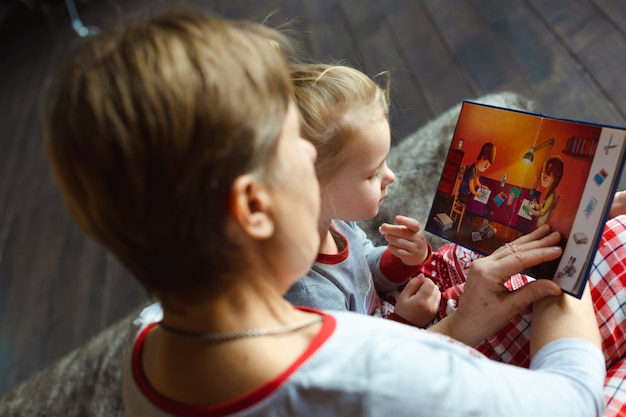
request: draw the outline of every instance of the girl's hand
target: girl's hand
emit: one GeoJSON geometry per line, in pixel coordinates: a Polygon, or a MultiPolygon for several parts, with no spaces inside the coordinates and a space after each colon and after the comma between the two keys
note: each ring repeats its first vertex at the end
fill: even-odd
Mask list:
{"type": "Polygon", "coordinates": [[[394,312],[413,325],[419,327],[423,328],[433,321],[438,312],[441,298],[441,293],[438,287],[431,279],[426,277],[422,273],[411,279],[400,294],[396,302],[394,312]]]}
{"type": "Polygon", "coordinates": [[[557,232],[550,233],[549,225],[545,225],[501,247],[489,256],[476,260],[471,264],[464,290],[457,309],[453,314],[445,318],[429,329],[452,337],[469,345],[474,346],[498,331],[508,323],[523,309],[530,304],[547,296],[561,295],[562,291],[556,283],[547,279],[538,279],[514,291],[510,291],[503,285],[511,276],[529,267],[558,258],[562,254],[562,250],[558,245],[561,235],[557,232]]]}
{"type": "Polygon", "coordinates": [[[426,261],[429,254],[429,247],[428,242],[418,221],[415,219],[399,215],[394,218],[395,225],[384,223],[378,228],[383,235],[388,243],[388,248],[390,252],[408,266],[420,265],[426,261]]]}

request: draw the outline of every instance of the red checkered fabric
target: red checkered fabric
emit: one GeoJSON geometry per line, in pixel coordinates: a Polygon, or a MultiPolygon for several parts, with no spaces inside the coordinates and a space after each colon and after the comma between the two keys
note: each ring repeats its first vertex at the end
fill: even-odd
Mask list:
{"type": "Polygon", "coordinates": [[[626,358],[622,358],[608,369],[605,381],[604,393],[606,404],[604,415],[604,417],[623,417],[626,413],[626,358]]]}
{"type": "Polygon", "coordinates": [[[607,375],[605,381],[605,398],[607,405],[604,416],[626,416],[626,340],[624,336],[626,332],[626,256],[625,252],[626,234],[626,216],[620,216],[609,221],[605,228],[600,245],[593,263],[589,281],[591,293],[603,343],[603,351],[607,365],[607,375]]]}
{"type": "MultiPolygon", "coordinates": [[[[626,416],[626,340],[624,336],[626,332],[626,247],[626,216],[620,216],[607,222],[603,235],[590,272],[589,284],[599,327],[603,342],[603,350],[607,367],[607,374],[605,382],[605,397],[607,404],[605,416],[626,416]]],[[[440,308],[440,318],[453,312],[463,291],[463,286],[471,263],[481,256],[455,244],[451,244],[443,247],[433,253],[430,263],[424,266],[421,272],[430,277],[437,283],[442,292],[442,302],[440,308]]],[[[529,340],[531,320],[530,306],[503,329],[476,347],[481,352],[491,359],[527,368],[530,363],[530,347],[529,340]]],[[[521,287],[532,279],[521,275],[516,275],[507,282],[507,287],[512,290],[521,287]]]]}

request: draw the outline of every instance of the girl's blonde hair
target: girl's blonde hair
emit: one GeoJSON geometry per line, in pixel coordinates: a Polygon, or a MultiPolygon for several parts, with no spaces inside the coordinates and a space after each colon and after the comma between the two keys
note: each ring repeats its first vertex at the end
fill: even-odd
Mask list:
{"type": "Polygon", "coordinates": [[[328,185],[345,160],[345,150],[367,121],[383,116],[388,119],[389,115],[389,94],[390,76],[385,72],[386,80],[384,87],[379,86],[371,78],[360,71],[346,66],[319,64],[300,64],[292,66],[291,74],[294,85],[294,97],[300,112],[302,133],[303,137],[313,143],[317,150],[316,170],[321,186],[328,185]]]}

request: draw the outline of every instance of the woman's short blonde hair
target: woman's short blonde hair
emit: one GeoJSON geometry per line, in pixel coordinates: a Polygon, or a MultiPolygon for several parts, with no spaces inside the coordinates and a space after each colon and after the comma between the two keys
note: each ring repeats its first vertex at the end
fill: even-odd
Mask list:
{"type": "Polygon", "coordinates": [[[184,14],[168,14],[146,21],[126,24],[88,41],[76,50],[56,75],[47,93],[43,121],[49,158],[69,209],[79,224],[87,233],[110,249],[130,270],[149,292],[159,296],[172,295],[188,300],[204,298],[221,285],[227,285],[227,279],[241,262],[233,245],[226,237],[224,228],[232,182],[240,175],[252,172],[265,175],[275,158],[277,143],[292,95],[289,72],[281,51],[289,42],[275,31],[256,23],[227,21],[215,17],[184,14]]]}
{"type": "Polygon", "coordinates": [[[291,75],[294,85],[294,96],[300,112],[303,137],[312,142],[317,150],[316,171],[322,186],[329,184],[345,160],[345,150],[367,121],[382,116],[388,119],[389,109],[389,77],[386,72],[386,83],[383,88],[361,71],[346,66],[319,64],[300,64],[292,66],[291,75]]]}

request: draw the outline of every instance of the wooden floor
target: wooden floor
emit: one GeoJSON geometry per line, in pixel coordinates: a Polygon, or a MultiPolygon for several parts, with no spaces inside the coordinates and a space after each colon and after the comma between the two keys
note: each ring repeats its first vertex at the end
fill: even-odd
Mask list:
{"type": "MultiPolygon", "coordinates": [[[[626,2],[622,0],[280,0],[199,0],[192,2],[227,17],[248,18],[259,21],[271,15],[269,23],[293,19],[306,53],[319,61],[343,60],[372,75],[387,69],[393,73],[393,135],[395,142],[460,101],[507,89],[534,99],[538,111],[554,116],[626,126],[626,2]]],[[[84,237],[67,215],[45,159],[39,123],[39,96],[46,78],[59,64],[62,57],[76,37],[70,28],[63,2],[53,0],[46,14],[37,12],[13,14],[4,23],[0,35],[0,395],[76,347],[147,300],[142,291],[114,259],[84,237]]],[[[83,22],[104,28],[114,21],[136,14],[155,13],[172,0],[88,0],[78,4],[83,22]]]]}

